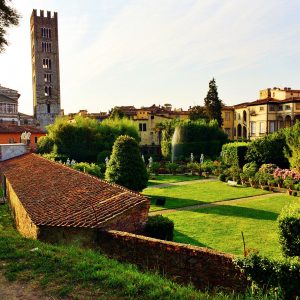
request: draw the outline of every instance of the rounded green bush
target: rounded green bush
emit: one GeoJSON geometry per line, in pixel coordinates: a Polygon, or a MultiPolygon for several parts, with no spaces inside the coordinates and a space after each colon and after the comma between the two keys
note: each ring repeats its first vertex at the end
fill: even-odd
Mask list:
{"type": "Polygon", "coordinates": [[[161,215],[157,215],[155,216],[149,217],[147,223],[146,223],[144,232],[146,236],[155,238],[159,239],[173,241],[174,222],[168,218],[161,215]]]}
{"type": "Polygon", "coordinates": [[[220,181],[225,182],[226,180],[226,175],[222,173],[221,173],[218,178],[220,181]]]}
{"type": "Polygon", "coordinates": [[[148,176],[146,168],[141,156],[139,147],[135,139],[131,137],[124,135],[117,138],[113,146],[112,154],[108,163],[105,174],[105,178],[107,181],[116,183],[135,191],[141,191],[147,186],[148,176]]]}
{"type": "Polygon", "coordinates": [[[287,256],[300,256],[300,203],[298,202],[288,206],[283,209],[278,218],[279,232],[279,240],[282,247],[283,253],[287,256]]]}

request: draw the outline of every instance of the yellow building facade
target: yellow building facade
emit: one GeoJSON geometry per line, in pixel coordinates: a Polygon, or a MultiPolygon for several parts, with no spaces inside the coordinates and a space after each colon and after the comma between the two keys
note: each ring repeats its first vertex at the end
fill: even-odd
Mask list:
{"type": "Polygon", "coordinates": [[[252,140],[274,132],[282,128],[288,127],[293,125],[297,119],[300,119],[300,90],[295,90],[288,88],[281,89],[276,87],[274,88],[270,88],[260,91],[260,99],[250,102],[242,103],[234,106],[234,126],[233,130],[234,134],[234,139],[239,140],[243,139],[246,140],[252,140]]]}

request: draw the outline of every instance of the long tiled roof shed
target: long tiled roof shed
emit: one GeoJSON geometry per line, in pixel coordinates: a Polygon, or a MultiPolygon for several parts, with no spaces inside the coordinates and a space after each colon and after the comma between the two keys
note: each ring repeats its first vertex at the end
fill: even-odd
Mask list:
{"type": "Polygon", "coordinates": [[[10,207],[13,203],[12,194],[16,195],[18,200],[24,208],[30,219],[33,224],[40,228],[45,227],[94,228],[94,229],[105,228],[122,230],[127,231],[138,231],[139,227],[143,226],[147,218],[149,207],[149,199],[143,196],[118,185],[109,183],[105,181],[44,158],[34,154],[26,154],[0,163],[0,167],[1,173],[5,176],[7,184],[6,192],[10,207]]]}

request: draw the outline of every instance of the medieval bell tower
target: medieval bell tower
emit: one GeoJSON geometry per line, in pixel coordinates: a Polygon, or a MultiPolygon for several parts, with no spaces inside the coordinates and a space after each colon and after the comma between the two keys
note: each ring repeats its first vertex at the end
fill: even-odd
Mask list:
{"type": "Polygon", "coordinates": [[[39,125],[44,128],[46,126],[53,123],[55,119],[60,113],[60,86],[59,63],[58,27],[58,21],[56,11],[53,16],[48,10],[45,16],[43,9],[38,16],[37,11],[34,9],[31,16],[30,23],[31,34],[32,72],[33,99],[34,115],[39,125]]]}

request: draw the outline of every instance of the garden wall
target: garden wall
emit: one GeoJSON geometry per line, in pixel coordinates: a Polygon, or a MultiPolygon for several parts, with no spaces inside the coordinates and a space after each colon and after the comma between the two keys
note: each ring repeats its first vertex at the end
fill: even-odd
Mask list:
{"type": "Polygon", "coordinates": [[[178,282],[183,283],[188,283],[192,282],[196,288],[202,289],[206,289],[210,287],[221,287],[228,290],[244,291],[247,286],[247,281],[245,277],[233,263],[233,256],[227,254],[204,248],[150,238],[125,232],[111,230],[109,231],[103,231],[99,232],[98,242],[100,250],[109,256],[117,259],[135,264],[146,269],[153,269],[157,270],[178,282]]]}

